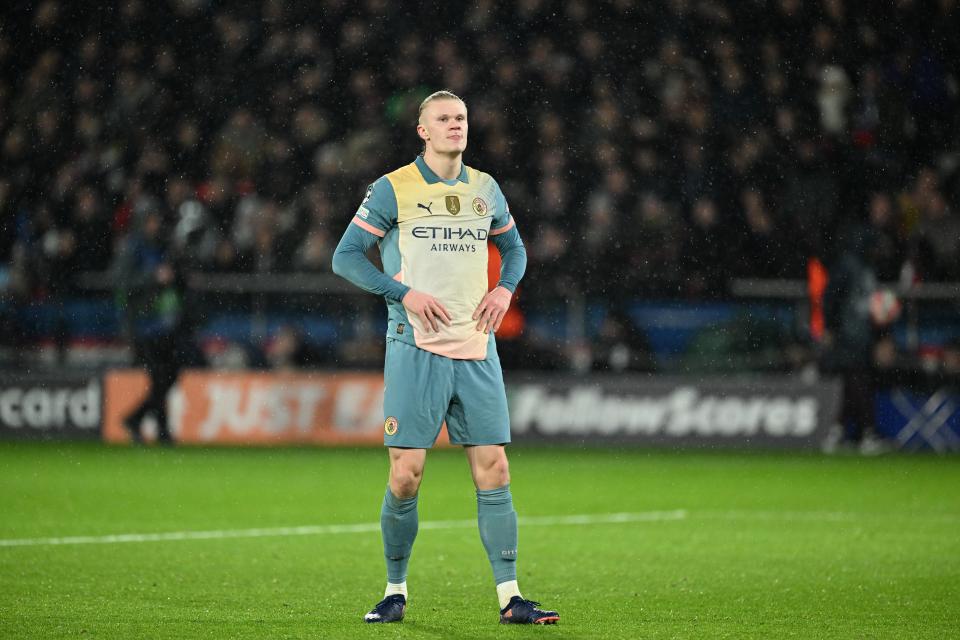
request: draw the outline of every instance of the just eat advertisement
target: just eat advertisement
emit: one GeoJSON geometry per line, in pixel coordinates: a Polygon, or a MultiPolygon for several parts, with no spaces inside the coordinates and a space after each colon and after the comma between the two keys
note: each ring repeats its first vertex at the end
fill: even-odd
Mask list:
{"type": "MultiPolygon", "coordinates": [[[[175,440],[187,444],[382,444],[383,424],[383,380],[381,375],[357,373],[350,374],[188,371],[182,374],[177,385],[168,398],[170,424],[175,440]]],[[[130,441],[121,421],[145,398],[150,384],[144,372],[137,370],[107,372],[104,381],[105,394],[103,436],[106,441],[118,443],[130,441]]]]}

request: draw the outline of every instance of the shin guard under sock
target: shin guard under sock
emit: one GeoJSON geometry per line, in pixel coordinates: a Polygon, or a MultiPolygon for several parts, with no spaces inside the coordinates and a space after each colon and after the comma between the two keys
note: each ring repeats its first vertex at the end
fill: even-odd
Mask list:
{"type": "Polygon", "coordinates": [[[417,534],[418,528],[417,496],[405,499],[394,496],[388,486],[385,494],[381,512],[381,527],[387,570],[388,583],[398,584],[406,582],[407,568],[413,544],[417,534]]]}
{"type": "Polygon", "coordinates": [[[518,538],[517,516],[514,510],[509,485],[490,490],[477,490],[478,522],[480,536],[488,556],[493,572],[496,585],[517,579],[516,566],[518,538]]]}

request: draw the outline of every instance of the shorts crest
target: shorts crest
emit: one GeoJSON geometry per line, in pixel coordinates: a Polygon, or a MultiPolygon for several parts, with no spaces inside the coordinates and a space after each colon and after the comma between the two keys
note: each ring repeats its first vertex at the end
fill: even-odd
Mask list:
{"type": "Polygon", "coordinates": [[[386,435],[391,436],[397,433],[398,429],[398,421],[395,417],[391,416],[385,420],[384,425],[384,431],[386,435]]]}

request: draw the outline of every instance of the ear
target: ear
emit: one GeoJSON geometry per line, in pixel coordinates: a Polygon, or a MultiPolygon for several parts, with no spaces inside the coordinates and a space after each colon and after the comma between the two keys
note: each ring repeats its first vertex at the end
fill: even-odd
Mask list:
{"type": "Polygon", "coordinates": [[[426,129],[422,124],[417,124],[417,131],[418,135],[421,139],[425,141],[429,139],[429,135],[426,129]]]}

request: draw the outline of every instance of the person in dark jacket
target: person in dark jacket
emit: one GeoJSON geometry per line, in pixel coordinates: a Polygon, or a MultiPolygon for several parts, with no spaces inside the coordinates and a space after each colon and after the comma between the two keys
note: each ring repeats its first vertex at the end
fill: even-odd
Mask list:
{"type": "Polygon", "coordinates": [[[173,439],[168,422],[166,399],[182,368],[195,360],[185,294],[184,278],[164,233],[162,216],[156,211],[149,211],[144,214],[140,228],[129,237],[121,251],[116,266],[119,285],[118,295],[121,306],[126,312],[126,328],[133,344],[136,360],[145,368],[150,380],[150,389],[145,400],[124,419],[123,423],[134,442],[143,443],[141,428],[144,418],[149,414],[155,418],[157,425],[157,441],[162,444],[173,444],[173,439]]]}
{"type": "Polygon", "coordinates": [[[834,427],[824,443],[824,450],[831,454],[845,440],[857,445],[864,454],[882,453],[888,446],[876,435],[876,374],[874,364],[874,351],[880,329],[871,315],[871,298],[878,289],[878,283],[871,257],[873,240],[869,229],[856,224],[841,233],[841,248],[835,261],[829,270],[829,283],[824,299],[825,338],[824,343],[826,347],[822,361],[823,369],[826,373],[840,375],[843,380],[841,424],[834,427]]]}

